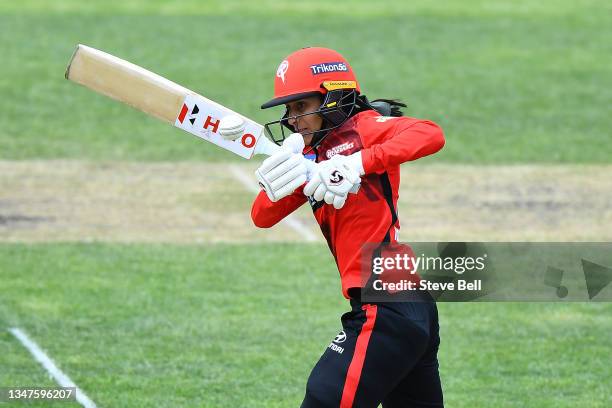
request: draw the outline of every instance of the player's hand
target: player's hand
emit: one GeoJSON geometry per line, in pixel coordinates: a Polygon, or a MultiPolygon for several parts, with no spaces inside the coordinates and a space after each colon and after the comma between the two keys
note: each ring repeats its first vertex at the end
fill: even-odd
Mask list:
{"type": "Polygon", "coordinates": [[[348,196],[348,192],[356,192],[359,187],[361,181],[360,177],[363,173],[363,168],[361,160],[361,153],[359,152],[349,156],[335,155],[329,160],[317,164],[315,171],[311,179],[304,188],[304,195],[311,196],[317,201],[324,201],[328,204],[332,204],[334,208],[339,209],[343,207],[348,196]]]}
{"type": "Polygon", "coordinates": [[[298,133],[294,133],[287,138],[280,150],[264,160],[261,166],[255,172],[258,181],[261,187],[265,190],[268,197],[273,203],[291,194],[300,186],[306,182],[308,169],[307,170],[306,160],[302,155],[302,151],[304,147],[304,143],[302,135],[298,133]]]}

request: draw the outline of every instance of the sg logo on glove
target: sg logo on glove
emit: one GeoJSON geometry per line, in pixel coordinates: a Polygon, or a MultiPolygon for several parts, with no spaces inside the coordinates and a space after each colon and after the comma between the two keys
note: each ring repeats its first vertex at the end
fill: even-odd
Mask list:
{"type": "Polygon", "coordinates": [[[335,170],[330,174],[329,183],[331,185],[337,185],[341,184],[344,179],[344,177],[340,171],[339,170],[335,170]]]}
{"type": "Polygon", "coordinates": [[[360,154],[354,157],[344,156],[339,154],[334,156],[329,160],[317,163],[314,174],[310,181],[304,187],[303,191],[306,196],[312,196],[316,202],[324,200],[328,204],[333,204],[334,208],[339,209],[343,207],[348,197],[349,192],[357,193],[361,182],[360,173],[356,168],[356,163],[360,165],[361,161],[360,154]]]}

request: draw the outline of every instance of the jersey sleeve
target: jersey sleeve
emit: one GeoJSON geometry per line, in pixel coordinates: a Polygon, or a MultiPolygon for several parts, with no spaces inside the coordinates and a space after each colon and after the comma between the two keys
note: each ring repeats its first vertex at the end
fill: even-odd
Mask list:
{"type": "Polygon", "coordinates": [[[386,132],[375,131],[375,123],[368,124],[372,131],[365,132],[366,135],[374,135],[364,141],[364,148],[361,152],[363,168],[366,174],[380,172],[389,167],[398,165],[405,162],[415,160],[439,151],[444,145],[445,141],[442,129],[434,122],[403,117],[391,120],[396,122],[394,127],[386,132]]]}
{"type": "Polygon", "coordinates": [[[269,228],[273,226],[293,212],[307,201],[307,197],[303,193],[303,186],[301,186],[290,195],[276,202],[271,201],[263,190],[257,195],[253,203],[251,211],[251,217],[254,224],[260,228],[269,228]]]}

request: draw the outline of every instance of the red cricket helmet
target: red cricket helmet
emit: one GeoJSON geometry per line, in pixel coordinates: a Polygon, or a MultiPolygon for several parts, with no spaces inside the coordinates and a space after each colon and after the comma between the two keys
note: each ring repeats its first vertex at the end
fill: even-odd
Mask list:
{"type": "Polygon", "coordinates": [[[353,71],[346,59],[339,53],[331,49],[319,47],[308,47],[296,51],[285,58],[279,66],[276,72],[274,87],[274,98],[260,106],[264,109],[308,97],[317,93],[325,95],[328,91],[342,89],[351,89],[360,92],[359,84],[353,71]]]}

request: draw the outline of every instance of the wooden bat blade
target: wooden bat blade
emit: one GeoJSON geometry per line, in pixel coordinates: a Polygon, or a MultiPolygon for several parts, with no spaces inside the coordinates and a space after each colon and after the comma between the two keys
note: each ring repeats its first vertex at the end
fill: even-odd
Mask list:
{"type": "Polygon", "coordinates": [[[185,131],[245,158],[250,158],[256,153],[268,154],[273,149],[263,135],[263,126],[215,102],[148,70],[112,55],[80,43],[76,48],[65,73],[67,79],[116,100],[120,101],[185,131]],[[217,132],[221,118],[231,114],[241,116],[246,122],[244,134],[233,141],[224,140],[217,132]]]}
{"type": "Polygon", "coordinates": [[[134,64],[93,48],[78,44],[65,73],[66,78],[104,95],[129,105],[133,107],[168,123],[173,124],[183,103],[185,96],[192,92],[185,88],[156,74],[134,64]]]}

